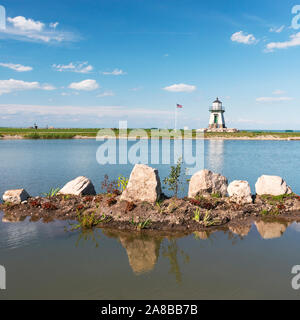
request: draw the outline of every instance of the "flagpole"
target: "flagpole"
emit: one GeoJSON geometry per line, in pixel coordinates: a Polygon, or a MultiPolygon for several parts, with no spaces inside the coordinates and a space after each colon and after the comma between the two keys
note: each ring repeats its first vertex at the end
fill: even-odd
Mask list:
{"type": "Polygon", "coordinates": [[[177,131],[177,104],[175,107],[175,131],[177,131]]]}

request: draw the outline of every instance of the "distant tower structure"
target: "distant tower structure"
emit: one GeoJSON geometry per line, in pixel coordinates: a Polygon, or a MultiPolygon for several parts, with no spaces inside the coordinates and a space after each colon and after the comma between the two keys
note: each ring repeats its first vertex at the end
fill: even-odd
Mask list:
{"type": "Polygon", "coordinates": [[[226,129],[224,115],[225,110],[222,105],[222,103],[217,97],[209,109],[210,113],[211,113],[209,123],[209,129],[216,129],[221,128],[226,129]]]}

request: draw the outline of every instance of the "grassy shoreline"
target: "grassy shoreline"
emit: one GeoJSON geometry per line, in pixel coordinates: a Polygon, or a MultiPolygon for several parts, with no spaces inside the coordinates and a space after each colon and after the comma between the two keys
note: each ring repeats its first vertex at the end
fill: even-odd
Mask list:
{"type": "MultiPolygon", "coordinates": [[[[43,139],[89,139],[96,138],[97,134],[100,129],[95,128],[93,129],[39,129],[38,130],[32,129],[4,128],[0,128],[0,139],[36,139],[34,140],[43,139]]],[[[212,132],[203,134],[205,139],[236,140],[300,140],[300,132],[276,132],[258,131],[254,132],[244,131],[233,133],[222,133],[212,132]]],[[[132,129],[121,131],[117,129],[101,129],[101,136],[108,138],[123,138],[130,137],[130,133],[133,134],[132,129]],[[112,130],[113,130],[114,134],[112,134],[112,130]]],[[[169,138],[170,134],[165,130],[151,134],[151,129],[144,129],[139,135],[142,139],[153,138],[169,138]]],[[[197,136],[196,130],[189,130],[189,138],[202,138],[201,134],[197,136]]],[[[178,130],[175,135],[171,136],[172,139],[181,138],[183,130],[178,130]]]]}

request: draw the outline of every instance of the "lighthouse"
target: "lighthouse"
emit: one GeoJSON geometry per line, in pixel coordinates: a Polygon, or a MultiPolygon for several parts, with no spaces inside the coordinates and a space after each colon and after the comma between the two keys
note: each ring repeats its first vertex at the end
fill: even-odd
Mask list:
{"type": "Polygon", "coordinates": [[[210,112],[209,129],[226,129],[224,115],[225,110],[223,106],[222,107],[222,102],[217,98],[209,109],[210,112]]]}

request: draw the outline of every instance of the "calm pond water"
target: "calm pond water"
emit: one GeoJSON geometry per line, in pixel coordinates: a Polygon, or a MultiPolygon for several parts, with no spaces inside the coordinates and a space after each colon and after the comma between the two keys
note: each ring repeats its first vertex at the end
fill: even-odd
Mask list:
{"type": "MultiPolygon", "coordinates": [[[[257,298],[261,299],[284,298],[300,299],[300,291],[293,290],[291,286],[291,270],[294,265],[300,265],[300,224],[286,224],[279,222],[259,222],[247,228],[218,231],[210,234],[206,233],[181,234],[125,233],[97,229],[92,232],[86,233],[65,231],[66,222],[57,221],[52,223],[32,222],[28,220],[13,223],[5,221],[0,213],[0,265],[5,266],[7,274],[7,290],[0,290],[0,299],[24,298],[31,299],[51,298],[62,299],[164,299],[257,298]]],[[[91,178],[99,193],[103,175],[108,174],[112,179],[120,175],[129,176],[132,165],[110,165],[100,166],[96,160],[96,151],[100,143],[92,140],[24,141],[0,141],[0,194],[11,188],[24,187],[32,195],[38,195],[56,186],[60,187],[78,175],[84,175],[91,178]]],[[[262,174],[274,174],[283,176],[296,193],[300,193],[299,165],[300,155],[299,141],[221,141],[205,141],[205,167],[226,175],[230,181],[237,179],[245,179],[249,181],[253,190],[256,179],[262,174]]],[[[169,172],[169,165],[156,165],[162,178],[169,172]]]]}

